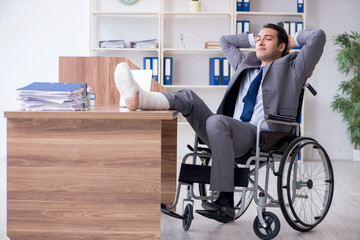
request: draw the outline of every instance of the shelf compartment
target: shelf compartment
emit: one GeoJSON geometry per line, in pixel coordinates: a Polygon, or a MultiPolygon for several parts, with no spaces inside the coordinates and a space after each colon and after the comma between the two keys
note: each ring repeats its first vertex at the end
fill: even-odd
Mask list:
{"type": "Polygon", "coordinates": [[[231,16],[231,13],[229,12],[164,12],[163,14],[164,16],[169,15],[185,15],[202,16],[209,16],[213,15],[222,16],[231,16]]]}
{"type": "Polygon", "coordinates": [[[303,18],[304,17],[304,13],[300,13],[282,12],[236,12],[236,16],[242,15],[245,16],[277,16],[294,17],[299,17],[303,18]]]}
{"type": "Polygon", "coordinates": [[[208,88],[217,89],[226,89],[227,87],[227,85],[163,85],[165,88],[170,89],[181,89],[185,88],[194,89],[210,89],[208,88]]]}
{"type": "Polygon", "coordinates": [[[98,11],[94,11],[90,13],[94,16],[97,15],[151,15],[156,16],[160,15],[159,12],[112,12],[98,11]]]}
{"type": "Polygon", "coordinates": [[[201,49],[205,47],[205,42],[210,41],[219,41],[221,36],[226,35],[231,33],[231,20],[232,18],[227,15],[222,15],[214,17],[213,15],[201,15],[201,18],[197,15],[168,15],[163,17],[163,29],[167,29],[167,31],[163,31],[163,49],[171,49],[181,48],[181,34],[183,34],[185,46],[185,48],[192,49],[201,49]],[[193,26],[190,29],[189,26],[193,26]]]}
{"type": "Polygon", "coordinates": [[[218,53],[223,51],[220,49],[215,49],[197,48],[163,48],[163,52],[167,52],[182,53],[192,53],[196,52],[211,53],[218,53]]]}
{"type": "Polygon", "coordinates": [[[159,52],[159,48],[91,48],[91,51],[127,51],[131,52],[135,51],[148,52],[159,52]]]}

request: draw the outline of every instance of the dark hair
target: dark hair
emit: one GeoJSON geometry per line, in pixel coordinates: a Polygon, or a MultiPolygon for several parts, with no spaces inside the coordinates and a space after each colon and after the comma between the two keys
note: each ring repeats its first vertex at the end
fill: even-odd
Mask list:
{"type": "Polygon", "coordinates": [[[273,23],[268,23],[263,26],[263,28],[269,28],[273,29],[277,31],[278,43],[279,46],[281,43],[285,43],[285,48],[283,52],[282,51],[282,55],[283,57],[286,53],[286,51],[288,43],[288,34],[284,28],[278,25],[272,24],[273,23]]]}

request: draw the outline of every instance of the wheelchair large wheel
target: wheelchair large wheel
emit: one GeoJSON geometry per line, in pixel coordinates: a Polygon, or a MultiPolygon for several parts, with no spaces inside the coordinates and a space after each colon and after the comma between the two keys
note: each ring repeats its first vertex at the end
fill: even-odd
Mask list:
{"type": "Polygon", "coordinates": [[[318,142],[311,138],[301,137],[294,140],[287,148],[283,156],[279,167],[278,186],[278,194],[281,210],[286,220],[293,229],[303,232],[311,230],[324,219],[330,207],[333,195],[334,187],[334,179],[332,166],[328,155],[322,146],[318,142]]]}

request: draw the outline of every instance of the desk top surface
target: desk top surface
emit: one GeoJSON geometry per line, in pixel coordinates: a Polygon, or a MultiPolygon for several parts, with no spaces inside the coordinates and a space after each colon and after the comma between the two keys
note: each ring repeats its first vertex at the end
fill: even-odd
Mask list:
{"type": "Polygon", "coordinates": [[[174,110],[146,110],[130,111],[126,108],[121,108],[117,105],[97,105],[97,106],[88,110],[84,111],[5,111],[4,116],[9,119],[10,118],[37,118],[60,119],[142,119],[165,120],[171,120],[176,118],[178,112],[174,110]]]}

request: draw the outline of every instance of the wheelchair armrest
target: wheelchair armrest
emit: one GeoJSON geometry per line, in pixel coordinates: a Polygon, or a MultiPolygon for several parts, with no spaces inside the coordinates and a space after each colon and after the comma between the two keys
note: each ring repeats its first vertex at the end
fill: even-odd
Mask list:
{"type": "Polygon", "coordinates": [[[276,120],[288,122],[296,122],[296,118],[291,116],[278,115],[268,114],[270,115],[266,115],[265,118],[266,119],[272,120],[276,120]]]}

